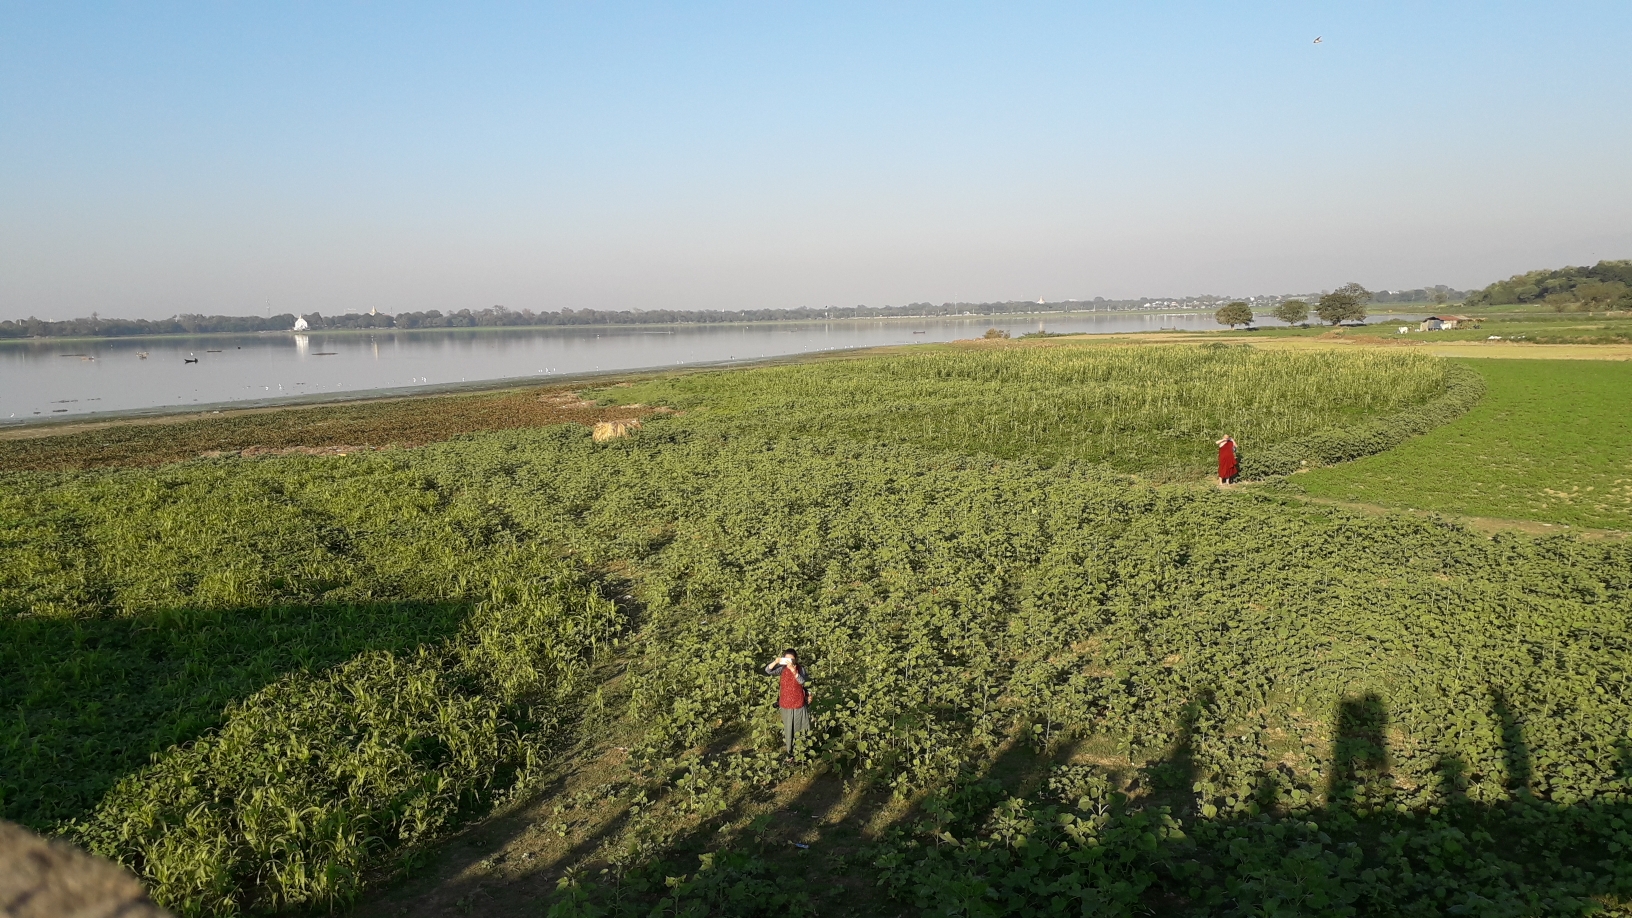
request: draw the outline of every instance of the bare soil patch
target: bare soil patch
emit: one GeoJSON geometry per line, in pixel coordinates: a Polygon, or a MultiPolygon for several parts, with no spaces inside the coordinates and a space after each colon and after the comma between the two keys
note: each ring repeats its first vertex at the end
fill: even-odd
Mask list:
{"type": "Polygon", "coordinates": [[[600,423],[629,424],[654,412],[643,406],[604,406],[582,398],[574,388],[530,388],[520,390],[237,411],[158,419],[145,419],[9,431],[0,435],[0,471],[44,470],[63,471],[97,468],[152,466],[202,457],[235,455],[247,458],[287,455],[339,456],[362,451],[420,446],[470,433],[571,423],[592,427],[600,423]]]}

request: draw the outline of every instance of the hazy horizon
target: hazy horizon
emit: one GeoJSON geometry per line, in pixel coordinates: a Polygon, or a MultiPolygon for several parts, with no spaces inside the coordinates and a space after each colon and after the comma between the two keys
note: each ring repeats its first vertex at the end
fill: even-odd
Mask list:
{"type": "Polygon", "coordinates": [[[974,7],[554,5],[250,7],[0,3],[0,318],[105,316],[485,309],[737,309],[1289,293],[1359,282],[1375,289],[1475,288],[1524,270],[1632,257],[1632,126],[1614,113],[1632,108],[1631,6],[1607,3],[1548,5],[1311,4],[974,7]]]}
{"type": "MultiPolygon", "coordinates": [[[[887,303],[836,305],[828,308],[834,311],[855,309],[908,309],[921,306],[938,310],[950,306],[980,307],[985,306],[1008,306],[1028,303],[1051,308],[1042,311],[1061,311],[1057,307],[1084,306],[1090,309],[1062,311],[1090,313],[1095,305],[1134,307],[1134,311],[1145,308],[1137,304],[1149,303],[1150,308],[1189,308],[1163,304],[1182,303],[1195,303],[1197,308],[1211,308],[1226,300],[1254,301],[1301,296],[1311,298],[1322,295],[1330,290],[1316,291],[1285,291],[1277,293],[1208,293],[1177,295],[1162,297],[1135,297],[1115,299],[1100,297],[1077,297],[1054,300],[1026,300],[1014,298],[976,302],[962,301],[887,303]]],[[[47,321],[85,320],[99,318],[104,321],[140,319],[160,321],[198,313],[175,313],[159,316],[131,316],[101,313],[77,315],[65,319],[30,316],[19,317],[0,315],[0,321],[25,322],[31,319],[47,321]]],[[[212,315],[232,318],[243,317],[308,316],[322,311],[316,310],[294,311],[265,308],[261,312],[217,313],[212,315]]],[[[608,307],[604,312],[655,313],[671,311],[669,307],[636,305],[614,310],[608,307]]],[[[1432,301],[1426,297],[1419,301],[1399,302],[1375,300],[1369,307],[1376,311],[1386,311],[1395,305],[1425,305],[1432,301]]],[[[1378,289],[1374,294],[1393,294],[1420,289],[1425,292],[1450,285],[1430,285],[1425,288],[1400,288],[1378,289]]],[[[748,313],[753,309],[740,309],[700,307],[689,311],[714,312],[724,314],[748,313]]],[[[370,310],[348,309],[323,314],[332,317],[370,314],[370,310]]],[[[863,321],[879,317],[869,316],[840,315],[833,321],[863,321]]],[[[380,315],[390,317],[424,310],[393,310],[377,309],[380,315]]],[[[538,314],[542,312],[559,313],[561,308],[540,310],[525,308],[510,311],[520,313],[538,314]]],[[[513,326],[518,329],[537,328],[580,328],[597,326],[568,325],[557,326],[513,326]]],[[[770,310],[793,313],[804,306],[765,307],[770,310]]],[[[1006,316],[1026,316],[1024,311],[1005,311],[993,315],[1006,316]]],[[[941,318],[960,315],[979,315],[974,313],[937,313],[933,316],[941,318]]],[[[483,311],[489,307],[468,307],[472,313],[483,311]]],[[[594,307],[567,307],[577,311],[588,311],[594,307]]],[[[389,330],[397,326],[381,326],[367,330],[389,330]]],[[[434,326],[443,329],[459,329],[467,326],[434,326]]],[[[1464,295],[1473,291],[1456,290],[1464,295]]],[[[429,328],[416,326],[415,331],[429,328]]],[[[221,332],[225,334],[237,334],[242,332],[221,332]]],[[[911,316],[892,316],[905,319],[911,316]]]]}

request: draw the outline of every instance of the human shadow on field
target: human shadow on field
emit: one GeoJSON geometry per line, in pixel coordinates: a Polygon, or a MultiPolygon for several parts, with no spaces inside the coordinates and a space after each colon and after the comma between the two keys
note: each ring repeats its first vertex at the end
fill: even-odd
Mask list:
{"type": "Polygon", "coordinates": [[[1327,807],[1346,808],[1378,803],[1392,796],[1393,785],[1387,740],[1388,714],[1382,699],[1373,692],[1360,697],[1341,700],[1337,707],[1332,744],[1332,758],[1326,792],[1327,807]]]}
{"type": "Polygon", "coordinates": [[[1528,797],[1531,793],[1533,776],[1530,752],[1517,714],[1509,703],[1505,693],[1499,689],[1491,689],[1492,709],[1499,726],[1505,770],[1505,785],[1508,792],[1516,797],[1528,797]]]}
{"type": "Polygon", "coordinates": [[[1197,729],[1204,712],[1214,703],[1214,691],[1204,687],[1197,696],[1181,708],[1174,740],[1165,754],[1140,769],[1143,780],[1148,783],[1150,796],[1181,812],[1187,812],[1192,809],[1193,794],[1191,789],[1199,774],[1194,745],[1197,729]]]}
{"type": "MultiPolygon", "coordinates": [[[[1403,809],[1389,743],[1390,719],[1386,705],[1376,693],[1342,699],[1334,706],[1325,798],[1306,806],[1290,806],[1281,792],[1282,773],[1265,769],[1249,798],[1201,800],[1179,784],[1193,777],[1206,786],[1189,739],[1200,704],[1186,707],[1172,752],[1142,769],[1150,790],[1102,829],[1101,838],[1113,835],[1118,824],[1133,825],[1153,808],[1171,808],[1183,832],[1163,839],[1141,857],[1139,872],[1151,883],[1142,898],[1144,909],[1160,914],[1191,912],[1337,914],[1574,914],[1590,912],[1598,901],[1625,902],[1632,896],[1632,875],[1624,856],[1624,826],[1632,822],[1632,801],[1613,794],[1574,803],[1543,801],[1534,796],[1531,756],[1520,715],[1500,692],[1492,692],[1491,713],[1498,730],[1503,775],[1473,775],[1458,754],[1445,754],[1438,760],[1439,786],[1403,809]],[[1468,799],[1469,781],[1482,781],[1481,802],[1468,799]],[[1202,802],[1227,812],[1201,818],[1202,802]],[[1499,776],[1505,793],[1492,798],[1491,779],[1499,776]],[[1192,798],[1188,813],[1176,805],[1175,794],[1192,798]]],[[[1019,851],[1005,870],[1036,873],[1034,888],[1088,888],[1081,876],[1071,880],[1074,859],[1019,851]]],[[[1051,902],[1018,896],[992,914],[1026,914],[1045,909],[1051,902]]],[[[1622,745],[1623,779],[1632,775],[1632,742],[1622,745]]],[[[1047,843],[1068,841],[1051,835],[1034,851],[1065,851],[1047,843]]],[[[967,825],[978,826],[991,813],[975,813],[967,825]]]]}
{"type": "Polygon", "coordinates": [[[470,612],[469,604],[452,602],[380,602],[217,609],[183,608],[127,617],[67,618],[23,616],[0,619],[0,707],[8,713],[0,725],[0,815],[40,830],[87,813],[113,784],[171,746],[186,743],[222,723],[224,709],[290,673],[321,671],[369,650],[404,651],[451,635],[470,612]]]}
{"type": "MultiPolygon", "coordinates": [[[[912,903],[887,899],[877,886],[876,845],[899,839],[908,858],[942,858],[921,878],[1003,886],[1008,876],[1030,875],[1039,888],[1077,888],[1087,903],[1096,884],[1145,877],[1140,909],[1157,914],[1195,912],[1310,913],[1310,901],[1325,901],[1332,914],[1443,913],[1454,905],[1519,914],[1574,914],[1595,896],[1632,896],[1632,870],[1611,870],[1617,826],[1632,822],[1632,802],[1603,798],[1569,805],[1542,801],[1525,792],[1533,778],[1522,720],[1499,692],[1490,696],[1505,766],[1505,799],[1490,800],[1491,775],[1474,774],[1457,754],[1446,753],[1438,761],[1439,788],[1403,812],[1389,743],[1390,713],[1377,693],[1341,699],[1332,708],[1329,765],[1317,794],[1294,806],[1285,768],[1265,770],[1237,802],[1197,795],[1209,780],[1198,745],[1212,730],[1210,693],[1203,692],[1180,711],[1167,752],[1118,781],[1129,794],[1096,797],[1097,813],[1109,813],[1100,837],[1146,839],[1133,849],[1116,848],[1125,870],[1115,875],[1072,874],[1074,841],[1056,832],[1029,848],[1014,848],[1001,868],[963,860],[970,844],[1007,844],[987,835],[1020,796],[1032,807],[1071,808],[1041,787],[1051,767],[1073,758],[1069,740],[1039,751],[1027,739],[1026,724],[1010,741],[947,788],[895,813],[896,834],[838,851],[821,816],[833,812],[839,789],[833,776],[818,776],[752,830],[727,838],[715,832],[730,815],[703,821],[651,860],[631,864],[625,876],[643,877],[645,888],[624,887],[614,914],[641,914],[682,887],[665,886],[666,876],[696,884],[703,854],[716,858],[715,886],[671,907],[702,908],[709,914],[784,914],[765,896],[788,890],[833,913],[896,915],[912,903]],[[1151,835],[1169,817],[1183,833],[1151,835]],[[1469,782],[1482,782],[1481,802],[1468,799],[1469,782]],[[754,894],[739,900],[725,897],[731,885],[754,894]],[[1558,907],[1532,908],[1538,896],[1558,907]]],[[[1020,888],[1004,887],[1001,899],[985,899],[994,914],[1034,914],[1054,906],[1020,888]]],[[[534,896],[559,904],[553,890],[533,886],[534,896]]],[[[1632,775],[1631,741],[1621,748],[1624,769],[1632,775]]]]}

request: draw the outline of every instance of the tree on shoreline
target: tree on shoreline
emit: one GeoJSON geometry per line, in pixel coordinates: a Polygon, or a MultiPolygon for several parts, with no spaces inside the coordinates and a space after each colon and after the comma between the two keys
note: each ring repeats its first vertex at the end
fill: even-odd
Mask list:
{"type": "Polygon", "coordinates": [[[1334,326],[1344,321],[1362,321],[1368,316],[1364,305],[1372,299],[1372,293],[1358,283],[1350,282],[1331,293],[1322,296],[1317,304],[1316,311],[1322,320],[1334,326]]]}
{"type": "Polygon", "coordinates": [[[1227,304],[1215,312],[1215,321],[1219,324],[1225,324],[1233,328],[1237,325],[1250,325],[1255,316],[1248,303],[1241,301],[1235,301],[1227,304]]]}
{"type": "Polygon", "coordinates": [[[1296,325],[1306,321],[1310,313],[1309,305],[1306,301],[1299,299],[1289,299],[1279,304],[1272,313],[1275,318],[1289,325],[1296,325]]]}

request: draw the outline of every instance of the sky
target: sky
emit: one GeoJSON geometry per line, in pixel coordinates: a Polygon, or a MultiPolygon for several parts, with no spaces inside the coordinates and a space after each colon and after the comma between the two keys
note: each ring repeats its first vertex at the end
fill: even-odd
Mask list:
{"type": "Polygon", "coordinates": [[[0,318],[286,312],[506,308],[745,308],[1321,291],[1352,280],[1380,290],[1443,284],[1472,289],[1521,271],[1632,255],[1632,3],[820,3],[18,3],[0,0],[0,318]]]}

